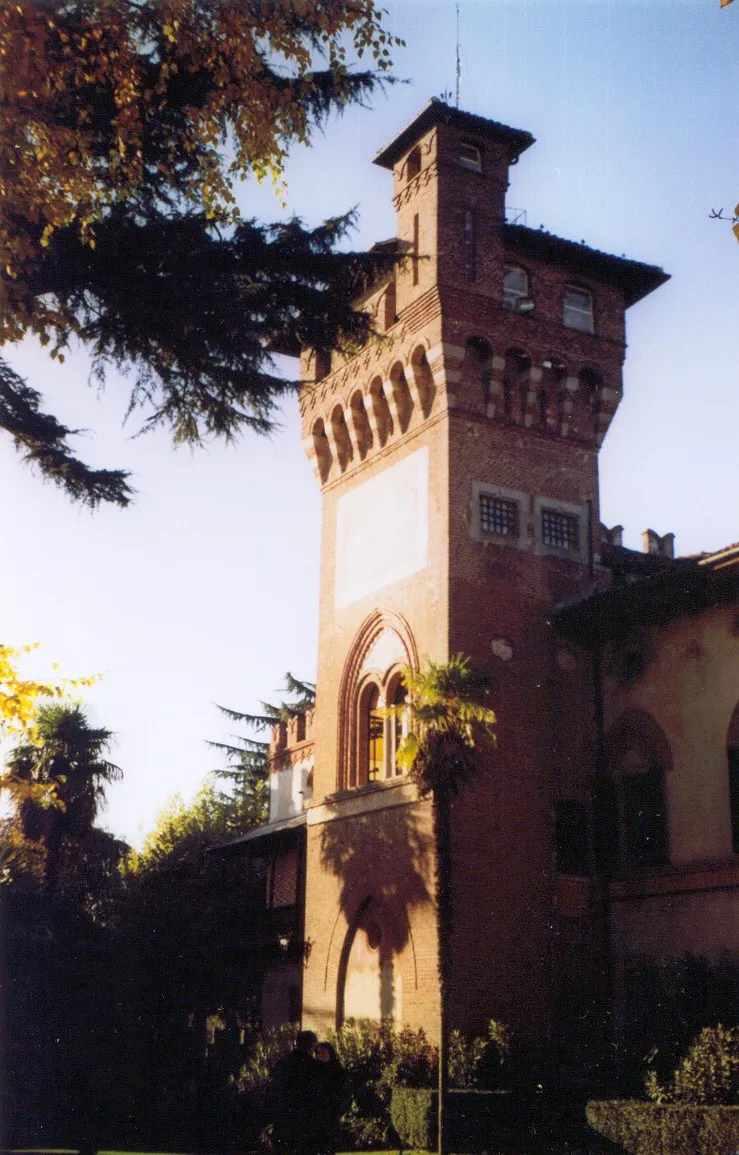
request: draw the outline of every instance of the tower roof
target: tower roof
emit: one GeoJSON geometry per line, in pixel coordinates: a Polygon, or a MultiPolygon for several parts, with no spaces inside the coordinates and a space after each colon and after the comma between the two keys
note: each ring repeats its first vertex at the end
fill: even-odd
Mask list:
{"type": "Polygon", "coordinates": [[[560,267],[573,275],[590,276],[621,289],[624,294],[625,306],[629,307],[669,280],[669,276],[661,268],[594,249],[586,245],[561,238],[542,230],[537,230],[519,225],[505,225],[504,236],[507,251],[516,253],[523,257],[538,259],[560,267]]]}
{"type": "Polygon", "coordinates": [[[535,142],[533,135],[526,131],[513,128],[498,122],[457,109],[436,98],[432,98],[421,111],[398,135],[376,154],[373,163],[391,170],[394,164],[420,136],[430,128],[440,124],[452,125],[468,132],[505,142],[508,148],[509,163],[515,163],[521,154],[535,142]]]}

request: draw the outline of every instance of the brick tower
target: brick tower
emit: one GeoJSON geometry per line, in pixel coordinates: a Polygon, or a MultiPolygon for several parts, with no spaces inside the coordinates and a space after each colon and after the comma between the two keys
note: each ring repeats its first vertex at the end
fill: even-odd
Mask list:
{"type": "Polygon", "coordinates": [[[349,1016],[387,1016],[433,1031],[438,1014],[430,810],[394,766],[404,722],[385,719],[381,707],[404,700],[399,668],[463,652],[493,678],[499,742],[474,787],[454,803],[454,977],[450,998],[450,1023],[469,1030],[496,1016],[537,1049],[551,1046],[563,1012],[563,956],[584,969],[598,927],[591,899],[557,873],[555,822],[589,759],[591,691],[549,626],[553,607],[599,579],[597,453],[621,395],[625,309],[667,279],[661,271],[504,221],[508,169],[533,142],[532,135],[433,101],[374,159],[393,174],[398,237],[382,245],[405,255],[404,262],[359,304],[374,311],[382,337],[351,358],[304,355],[301,406],[305,447],[315,466],[323,496],[320,628],[313,795],[307,810],[306,939],[310,942],[303,987],[303,1022],[324,1029],[349,1016]]]}

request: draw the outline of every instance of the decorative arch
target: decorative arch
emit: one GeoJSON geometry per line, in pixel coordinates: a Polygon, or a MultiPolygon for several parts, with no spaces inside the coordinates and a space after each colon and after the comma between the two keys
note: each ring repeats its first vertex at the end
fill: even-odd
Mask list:
{"type": "Polygon", "coordinates": [[[529,388],[531,367],[531,357],[525,350],[518,348],[510,348],[505,352],[503,375],[504,407],[504,419],[522,424],[526,410],[526,400],[529,388]]]}
{"type": "Polygon", "coordinates": [[[671,749],[664,732],[651,715],[641,709],[631,709],[621,715],[610,729],[605,742],[606,789],[602,792],[600,810],[595,822],[600,825],[601,842],[605,837],[610,864],[627,869],[661,867],[668,861],[668,831],[665,780],[672,767],[671,749]]]}
{"type": "Polygon", "coordinates": [[[462,389],[467,386],[467,396],[472,403],[483,407],[487,405],[489,398],[492,375],[492,364],[493,350],[490,344],[484,337],[473,334],[466,339],[464,360],[462,364],[462,372],[461,385],[462,389]]]}
{"type": "Polygon", "coordinates": [[[425,417],[429,415],[435,395],[435,383],[428,359],[428,352],[426,346],[418,343],[411,352],[408,362],[411,371],[422,412],[425,417]]]}
{"type": "Polygon", "coordinates": [[[384,446],[393,432],[393,421],[381,378],[376,376],[370,384],[369,394],[370,404],[372,408],[380,446],[384,446]]]}
{"type": "Polygon", "coordinates": [[[411,418],[413,403],[407,381],[403,364],[399,360],[392,365],[389,380],[401,434],[406,432],[411,418]]]}
{"type": "Polygon", "coordinates": [[[341,950],[337,978],[336,1005],[336,1022],[338,1027],[348,1018],[368,1018],[378,1022],[389,1017],[399,1022],[402,1018],[402,978],[396,961],[405,935],[394,924],[393,914],[381,896],[370,893],[362,901],[349,925],[341,950]]]}
{"type": "Polygon", "coordinates": [[[367,707],[367,686],[376,685],[384,707],[388,689],[394,686],[398,671],[405,664],[416,670],[419,665],[417,648],[409,625],[402,616],[392,611],[375,610],[366,619],[358,631],[345,663],[339,687],[338,734],[339,763],[337,789],[348,789],[362,784],[359,762],[361,744],[365,740],[362,711],[367,707]]]}

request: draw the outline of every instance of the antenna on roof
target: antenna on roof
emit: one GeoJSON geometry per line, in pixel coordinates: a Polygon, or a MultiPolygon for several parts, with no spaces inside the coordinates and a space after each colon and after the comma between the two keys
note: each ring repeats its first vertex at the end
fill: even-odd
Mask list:
{"type": "Polygon", "coordinates": [[[460,0],[456,0],[456,96],[455,105],[458,110],[460,101],[460,86],[461,68],[460,45],[460,0]]]}

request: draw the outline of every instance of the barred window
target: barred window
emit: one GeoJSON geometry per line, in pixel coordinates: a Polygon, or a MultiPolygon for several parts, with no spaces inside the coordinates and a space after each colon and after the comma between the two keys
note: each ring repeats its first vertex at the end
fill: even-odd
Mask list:
{"type": "Polygon", "coordinates": [[[546,546],[578,553],[580,548],[580,530],[578,515],[552,509],[542,509],[542,542],[546,546]]]}
{"type": "Polygon", "coordinates": [[[481,493],[479,497],[480,527],[483,532],[507,536],[518,537],[519,533],[519,517],[518,502],[489,494],[481,493]]]}

